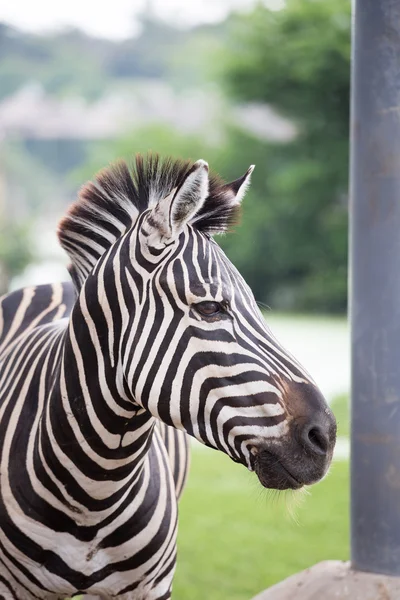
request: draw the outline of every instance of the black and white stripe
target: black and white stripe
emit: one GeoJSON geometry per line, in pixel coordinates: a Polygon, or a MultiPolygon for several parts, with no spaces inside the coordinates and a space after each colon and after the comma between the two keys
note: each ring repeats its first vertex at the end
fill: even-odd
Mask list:
{"type": "Polygon", "coordinates": [[[328,469],[335,438],[335,420],[307,373],[277,342],[266,326],[249,288],[212,238],[213,233],[225,231],[234,220],[252,169],[230,185],[210,176],[205,162],[192,163],[139,157],[132,173],[122,164],[107,171],[83,189],[81,196],[60,225],[59,236],[72,261],[70,270],[75,286],[63,284],[26,288],[1,299],[0,326],[0,598],[61,598],[81,592],[130,600],[169,600],[176,559],[177,502],[184,485],[188,468],[187,433],[255,471],[263,485],[276,488],[295,487],[318,480],[328,469]]]}

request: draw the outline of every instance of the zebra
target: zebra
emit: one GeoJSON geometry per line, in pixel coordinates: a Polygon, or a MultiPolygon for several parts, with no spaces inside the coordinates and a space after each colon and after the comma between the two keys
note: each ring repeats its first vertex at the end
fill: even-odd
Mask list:
{"type": "Polygon", "coordinates": [[[5,295],[0,302],[0,598],[26,600],[66,598],[80,593],[124,600],[170,600],[176,560],[177,502],[185,483],[189,462],[188,435],[223,453],[255,473],[264,488],[297,489],[320,480],[329,469],[336,438],[336,420],[318,388],[303,367],[278,342],[266,324],[250,289],[213,237],[226,232],[236,223],[253,168],[229,184],[210,172],[206,161],[175,160],[151,154],[137,157],[130,167],[122,160],[108,167],[84,186],[58,227],[59,242],[69,255],[71,282],[30,287],[5,295]]]}

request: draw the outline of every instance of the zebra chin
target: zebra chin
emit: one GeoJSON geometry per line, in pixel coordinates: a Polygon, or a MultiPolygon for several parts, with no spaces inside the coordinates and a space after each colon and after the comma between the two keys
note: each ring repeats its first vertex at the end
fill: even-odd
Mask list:
{"type": "Polygon", "coordinates": [[[331,457],[318,460],[310,456],[304,456],[288,460],[278,452],[267,449],[259,449],[254,458],[252,466],[262,486],[269,489],[282,490],[290,489],[295,490],[299,489],[306,485],[310,485],[319,481],[326,473],[329,467],[331,461],[331,457]]]}

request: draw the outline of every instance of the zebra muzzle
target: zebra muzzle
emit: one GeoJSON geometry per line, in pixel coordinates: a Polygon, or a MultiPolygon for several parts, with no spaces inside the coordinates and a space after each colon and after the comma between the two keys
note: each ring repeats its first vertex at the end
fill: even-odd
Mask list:
{"type": "Polygon", "coordinates": [[[310,485],[320,480],[326,473],[331,462],[336,436],[336,425],[333,420],[304,422],[301,418],[291,426],[289,435],[283,439],[254,447],[250,451],[252,466],[258,477],[260,482],[264,487],[278,490],[291,489],[298,489],[305,485],[310,485]]]}
{"type": "Polygon", "coordinates": [[[253,463],[254,470],[257,475],[260,482],[265,488],[281,490],[290,489],[300,489],[305,484],[292,473],[288,469],[278,457],[278,456],[268,450],[264,449],[258,451],[255,456],[253,463]]]}

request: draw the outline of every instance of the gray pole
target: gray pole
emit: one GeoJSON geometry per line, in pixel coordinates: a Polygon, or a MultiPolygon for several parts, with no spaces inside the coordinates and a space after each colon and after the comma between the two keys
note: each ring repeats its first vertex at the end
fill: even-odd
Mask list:
{"type": "Polygon", "coordinates": [[[352,436],[351,483],[352,495],[351,518],[352,566],[359,570],[400,576],[400,0],[355,0],[352,86],[351,221],[351,296],[352,350],[352,436]]]}

